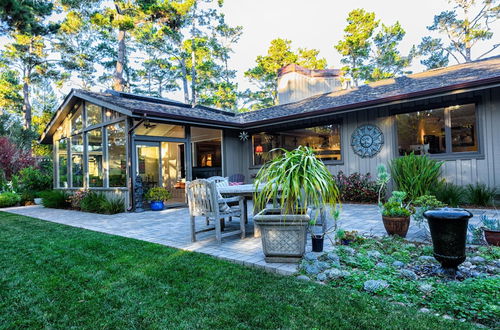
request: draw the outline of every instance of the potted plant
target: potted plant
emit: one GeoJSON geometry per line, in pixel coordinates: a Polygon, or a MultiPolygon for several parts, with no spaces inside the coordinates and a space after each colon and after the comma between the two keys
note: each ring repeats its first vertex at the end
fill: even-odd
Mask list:
{"type": "Polygon", "coordinates": [[[406,197],[406,193],[401,191],[393,191],[392,195],[386,203],[382,207],[382,217],[385,229],[389,235],[397,235],[401,237],[406,237],[409,228],[411,212],[409,209],[409,205],[405,205],[404,201],[406,197]]]}
{"type": "Polygon", "coordinates": [[[500,219],[490,218],[486,215],[482,215],[480,218],[485,239],[488,244],[494,246],[500,246],[500,219]]]}
{"type": "Polygon", "coordinates": [[[149,190],[146,195],[146,198],[150,203],[151,210],[156,211],[158,211],[163,210],[164,206],[164,201],[165,201],[171,198],[171,194],[167,189],[160,187],[154,187],[149,190]]]}
{"type": "MultiPolygon", "coordinates": [[[[265,164],[258,172],[255,182],[255,208],[262,210],[254,218],[255,223],[260,227],[264,254],[266,262],[297,262],[304,255],[307,236],[307,229],[310,222],[315,223],[315,219],[308,214],[308,209],[324,210],[325,205],[336,205],[339,200],[339,194],[333,177],[323,162],[316,158],[312,149],[300,145],[297,149],[290,151],[279,149],[272,150],[282,152],[282,155],[265,164]],[[268,202],[273,202],[277,207],[266,208],[268,202]]],[[[334,208],[329,208],[333,212],[334,208]]],[[[316,217],[319,212],[315,212],[316,217]]]]}
{"type": "MultiPolygon", "coordinates": [[[[338,232],[337,229],[338,220],[340,216],[339,208],[335,207],[333,214],[333,218],[334,222],[332,226],[325,230],[325,226],[322,222],[320,229],[321,228],[320,232],[314,231],[314,227],[318,227],[314,221],[311,224],[310,229],[311,233],[312,251],[315,252],[323,252],[324,240],[325,236],[329,237],[328,234],[332,232],[338,232]]],[[[334,242],[330,239],[330,240],[334,246],[334,242]]]]}

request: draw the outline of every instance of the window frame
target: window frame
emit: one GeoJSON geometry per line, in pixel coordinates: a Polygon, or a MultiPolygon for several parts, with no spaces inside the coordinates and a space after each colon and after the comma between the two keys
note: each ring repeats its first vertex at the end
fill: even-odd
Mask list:
{"type": "Polygon", "coordinates": [[[444,153],[432,154],[428,154],[429,157],[436,160],[451,160],[474,159],[485,159],[484,151],[483,136],[482,110],[479,99],[474,99],[472,100],[465,100],[458,102],[447,102],[438,104],[434,107],[428,106],[419,107],[410,111],[405,111],[394,113],[394,139],[395,143],[394,148],[394,156],[398,158],[403,156],[399,154],[399,140],[397,115],[415,113],[421,111],[426,111],[440,108],[444,108],[445,132],[446,150],[444,153]],[[473,104],[475,109],[475,130],[477,135],[478,151],[452,152],[451,125],[451,111],[449,108],[453,106],[460,106],[467,105],[469,104],[473,104]]]}
{"type": "MultiPolygon", "coordinates": [[[[290,126],[289,128],[276,130],[278,133],[283,131],[287,131],[297,129],[304,129],[322,126],[331,125],[339,125],[339,133],[340,155],[340,160],[323,160],[316,158],[320,160],[326,165],[336,166],[339,165],[344,165],[344,129],[344,124],[342,118],[331,121],[325,122],[320,122],[308,125],[298,125],[290,126]]],[[[254,151],[253,142],[254,135],[261,133],[265,133],[267,131],[265,130],[260,131],[252,132],[249,139],[249,157],[251,164],[249,168],[252,169],[257,169],[261,168],[264,164],[261,165],[255,164],[255,155],[254,151]]]]}

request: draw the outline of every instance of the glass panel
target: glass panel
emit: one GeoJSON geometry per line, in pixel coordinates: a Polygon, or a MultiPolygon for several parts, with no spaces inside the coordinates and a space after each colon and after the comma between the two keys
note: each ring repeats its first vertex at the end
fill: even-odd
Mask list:
{"type": "Polygon", "coordinates": [[[396,115],[398,142],[399,144],[398,149],[401,156],[413,152],[416,154],[438,154],[446,152],[445,129],[445,112],[443,108],[428,110],[405,114],[396,115]]]}
{"type": "Polygon", "coordinates": [[[192,154],[193,166],[193,178],[208,178],[212,176],[218,176],[222,175],[222,156],[221,152],[222,148],[222,130],[193,127],[191,129],[192,154]]]}
{"type": "Polygon", "coordinates": [[[159,136],[164,137],[185,138],[185,133],[184,126],[166,124],[150,122],[146,121],[140,125],[135,129],[135,135],[159,136]]]}
{"type": "Polygon", "coordinates": [[[152,187],[157,187],[159,183],[160,174],[159,169],[160,151],[158,146],[154,146],[138,145],[137,148],[138,170],[138,174],[141,176],[145,190],[146,191],[152,187]]]}
{"type": "Polygon", "coordinates": [[[185,203],[185,162],[184,145],[183,143],[167,142],[161,142],[162,162],[162,176],[163,186],[172,193],[172,198],[166,202],[167,204],[178,203],[185,203]]]}
{"type": "Polygon", "coordinates": [[[82,107],[81,104],[73,114],[71,118],[71,132],[74,133],[83,129],[82,111],[82,107]]]}
{"type": "Polygon", "coordinates": [[[110,110],[106,108],[104,108],[104,122],[109,121],[120,117],[120,113],[110,110]]]}
{"type": "Polygon", "coordinates": [[[83,187],[83,147],[84,149],[83,142],[83,138],[82,134],[72,136],[71,141],[71,155],[72,177],[72,187],[83,187]]]}
{"type": "Polygon", "coordinates": [[[450,113],[451,121],[451,130],[452,152],[478,152],[478,143],[477,138],[475,106],[474,104],[468,104],[466,105],[454,106],[448,108],[450,113]]]}
{"type": "Polygon", "coordinates": [[[328,125],[313,127],[297,129],[274,133],[262,133],[253,136],[254,165],[261,165],[275,157],[279,152],[270,153],[270,151],[276,148],[282,148],[287,150],[291,150],[295,149],[299,146],[306,146],[312,148],[316,154],[317,158],[324,160],[341,160],[340,124],[328,125]]]}
{"type": "Polygon", "coordinates": [[[58,142],[57,147],[57,162],[58,166],[59,186],[61,188],[67,188],[68,186],[68,166],[67,161],[68,157],[67,156],[67,139],[62,139],[58,142]]]}
{"type": "Polygon", "coordinates": [[[89,187],[103,187],[103,152],[102,129],[96,129],[88,132],[87,135],[88,146],[87,150],[88,154],[88,161],[89,187]]]}
{"type": "Polygon", "coordinates": [[[86,102],[87,125],[87,126],[99,124],[102,122],[102,114],[101,107],[94,104],[93,104],[86,102]]]}
{"type": "Polygon", "coordinates": [[[109,184],[110,187],[126,187],[126,148],[125,125],[124,121],[113,125],[107,126],[108,144],[109,184]]]}

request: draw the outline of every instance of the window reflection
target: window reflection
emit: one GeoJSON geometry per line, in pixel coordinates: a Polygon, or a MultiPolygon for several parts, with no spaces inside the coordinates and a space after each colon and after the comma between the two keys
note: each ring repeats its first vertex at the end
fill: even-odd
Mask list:
{"type": "Polygon", "coordinates": [[[62,188],[67,188],[68,186],[68,175],[67,152],[67,139],[63,138],[64,139],[59,140],[57,146],[57,159],[58,169],[59,187],[62,188]]]}
{"type": "Polygon", "coordinates": [[[108,146],[109,182],[109,187],[122,187],[126,186],[126,150],[125,123],[121,122],[113,125],[107,126],[108,146]]]}
{"type": "Polygon", "coordinates": [[[91,103],[86,102],[87,122],[87,126],[89,126],[99,124],[102,122],[102,114],[101,107],[91,103]]]}
{"type": "Polygon", "coordinates": [[[82,134],[72,136],[71,141],[71,157],[72,179],[72,187],[83,187],[83,147],[84,149],[83,142],[83,138],[82,134]]]}
{"type": "Polygon", "coordinates": [[[88,161],[89,187],[103,187],[103,154],[102,129],[96,129],[88,132],[87,136],[88,142],[88,146],[87,150],[88,154],[88,161]]]}

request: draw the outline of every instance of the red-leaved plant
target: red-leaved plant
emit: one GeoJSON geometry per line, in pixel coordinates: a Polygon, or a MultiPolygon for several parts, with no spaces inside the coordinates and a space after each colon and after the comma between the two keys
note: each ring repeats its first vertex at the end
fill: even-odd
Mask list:
{"type": "Polygon", "coordinates": [[[35,166],[35,158],[32,156],[30,151],[19,148],[7,137],[0,137],[0,169],[5,176],[5,180],[11,180],[13,174],[17,173],[22,169],[31,166],[35,166]]]}

